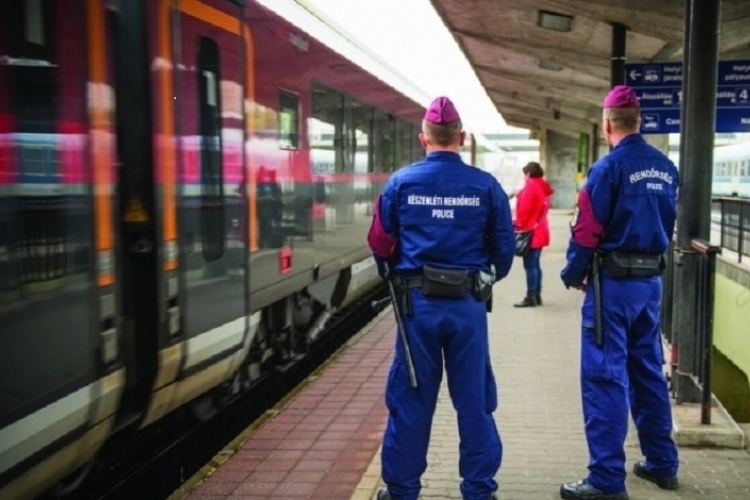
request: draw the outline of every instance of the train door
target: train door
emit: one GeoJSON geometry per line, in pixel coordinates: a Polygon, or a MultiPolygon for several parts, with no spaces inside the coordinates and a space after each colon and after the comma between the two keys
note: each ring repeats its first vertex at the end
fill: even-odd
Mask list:
{"type": "Polygon", "coordinates": [[[122,325],[127,366],[127,390],[121,424],[140,418],[145,410],[157,369],[159,322],[159,270],[157,264],[158,245],[156,234],[158,220],[155,197],[153,151],[153,129],[151,120],[150,71],[148,48],[149,36],[146,3],[142,1],[108,0],[107,23],[108,50],[111,63],[110,73],[114,90],[114,125],[116,130],[117,184],[117,274],[120,279],[122,325]]]}
{"type": "MultiPolygon", "coordinates": [[[[210,388],[223,380],[231,369],[230,360],[244,345],[247,329],[247,228],[246,181],[244,159],[244,77],[246,73],[246,50],[242,35],[241,6],[226,0],[203,0],[203,11],[192,8],[199,2],[185,1],[176,28],[180,66],[195,68],[194,72],[180,71],[174,83],[183,103],[178,109],[178,210],[182,289],[181,295],[182,329],[186,338],[187,357],[182,369],[181,378],[194,378],[199,387],[210,388]]],[[[202,397],[191,405],[202,416],[210,415],[214,408],[213,399],[202,397]]],[[[181,390],[184,398],[196,396],[181,390]]]]}
{"type": "Polygon", "coordinates": [[[156,197],[161,220],[156,236],[162,249],[157,258],[160,324],[166,325],[158,333],[158,367],[144,424],[155,421],[166,413],[200,396],[191,406],[203,417],[214,412],[213,395],[206,393],[224,382],[237,370],[248,345],[247,284],[248,249],[247,195],[244,156],[246,42],[240,20],[242,5],[229,0],[160,0],[148,3],[148,18],[153,27],[154,39],[151,44],[151,91],[156,197]]]}

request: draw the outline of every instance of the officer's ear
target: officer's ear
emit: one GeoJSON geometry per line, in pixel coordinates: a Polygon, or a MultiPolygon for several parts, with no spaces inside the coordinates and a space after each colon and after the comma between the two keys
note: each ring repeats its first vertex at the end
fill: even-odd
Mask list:
{"type": "Polygon", "coordinates": [[[426,136],[423,132],[420,132],[418,136],[419,141],[422,148],[425,149],[427,148],[428,142],[426,136]]]}

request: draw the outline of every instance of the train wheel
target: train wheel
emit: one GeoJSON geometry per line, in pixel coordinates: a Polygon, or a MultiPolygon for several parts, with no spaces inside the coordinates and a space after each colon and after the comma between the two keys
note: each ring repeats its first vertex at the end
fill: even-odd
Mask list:
{"type": "Polygon", "coordinates": [[[269,363],[269,359],[273,358],[273,353],[269,345],[268,336],[268,330],[264,321],[262,321],[255,336],[252,341],[250,349],[244,368],[244,375],[242,379],[244,390],[249,390],[262,376],[266,372],[266,368],[269,363]]]}
{"type": "Polygon", "coordinates": [[[204,422],[210,419],[218,413],[218,409],[213,401],[213,397],[209,394],[204,394],[191,401],[189,405],[192,416],[197,420],[201,422],[204,422]]]}
{"type": "Polygon", "coordinates": [[[51,489],[49,491],[50,496],[57,498],[67,497],[77,491],[77,490],[87,477],[92,468],[94,461],[94,457],[82,466],[61,480],[51,489]]]}
{"type": "Polygon", "coordinates": [[[200,422],[204,422],[209,420],[219,413],[226,405],[228,399],[224,393],[224,384],[219,387],[201,395],[192,400],[189,404],[190,411],[194,418],[200,422]]]}

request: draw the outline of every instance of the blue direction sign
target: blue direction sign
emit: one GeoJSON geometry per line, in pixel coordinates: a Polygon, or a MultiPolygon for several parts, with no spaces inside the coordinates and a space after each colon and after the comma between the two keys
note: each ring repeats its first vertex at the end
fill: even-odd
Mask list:
{"type": "MultiPolygon", "coordinates": [[[[664,134],[669,133],[680,133],[681,90],[683,75],[681,63],[663,63],[661,64],[626,64],[626,83],[634,89],[640,101],[642,114],[642,133],[664,134]]],[[[716,132],[750,132],[750,60],[742,61],[719,61],[716,109],[716,132]]]]}

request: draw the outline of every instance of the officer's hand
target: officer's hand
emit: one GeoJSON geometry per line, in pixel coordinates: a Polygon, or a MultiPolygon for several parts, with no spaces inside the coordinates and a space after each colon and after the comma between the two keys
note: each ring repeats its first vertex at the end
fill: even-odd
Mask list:
{"type": "Polygon", "coordinates": [[[573,288],[581,290],[581,289],[585,290],[585,275],[573,266],[568,265],[561,271],[560,276],[563,283],[567,288],[573,288]]]}
{"type": "Polygon", "coordinates": [[[583,247],[571,241],[566,255],[567,261],[565,268],[560,273],[560,277],[566,287],[572,287],[578,289],[585,288],[585,283],[589,261],[593,255],[594,249],[583,247]]]}

